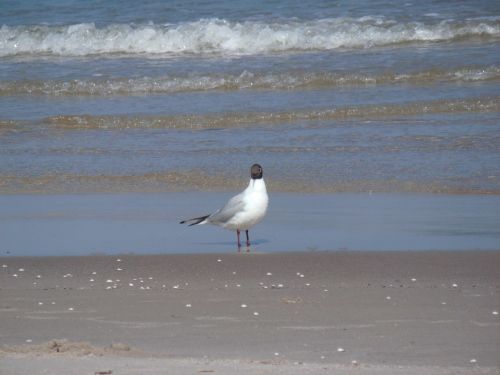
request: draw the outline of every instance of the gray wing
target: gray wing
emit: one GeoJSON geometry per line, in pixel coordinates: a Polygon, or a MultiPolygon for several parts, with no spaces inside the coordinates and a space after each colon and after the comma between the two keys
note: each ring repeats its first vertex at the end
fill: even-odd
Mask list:
{"type": "Polygon", "coordinates": [[[245,205],[243,201],[243,194],[238,194],[229,200],[221,209],[217,211],[213,214],[209,216],[208,221],[215,224],[224,224],[228,222],[234,215],[243,210],[245,205]]]}

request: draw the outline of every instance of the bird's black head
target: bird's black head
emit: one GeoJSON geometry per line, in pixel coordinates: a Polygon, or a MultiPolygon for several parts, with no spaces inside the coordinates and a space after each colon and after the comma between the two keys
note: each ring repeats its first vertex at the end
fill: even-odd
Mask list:
{"type": "Polygon", "coordinates": [[[254,179],[262,179],[263,175],[263,171],[262,167],[258,164],[254,164],[251,168],[251,178],[254,179]]]}

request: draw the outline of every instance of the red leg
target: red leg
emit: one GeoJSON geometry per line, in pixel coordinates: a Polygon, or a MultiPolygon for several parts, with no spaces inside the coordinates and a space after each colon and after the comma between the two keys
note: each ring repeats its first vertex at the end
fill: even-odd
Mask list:
{"type": "Polygon", "coordinates": [[[238,253],[241,249],[240,234],[240,230],[237,229],[237,237],[238,253]]]}
{"type": "Polygon", "coordinates": [[[244,231],[246,232],[246,241],[247,251],[249,251],[250,245],[249,235],[249,231],[248,230],[244,231]]]}

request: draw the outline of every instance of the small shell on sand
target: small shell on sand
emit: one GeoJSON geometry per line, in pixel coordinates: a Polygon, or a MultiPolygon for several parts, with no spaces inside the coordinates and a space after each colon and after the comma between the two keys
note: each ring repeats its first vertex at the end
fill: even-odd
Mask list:
{"type": "Polygon", "coordinates": [[[337,347],[337,352],[345,352],[345,349],[341,347],[339,347],[338,349],[337,347]]]}

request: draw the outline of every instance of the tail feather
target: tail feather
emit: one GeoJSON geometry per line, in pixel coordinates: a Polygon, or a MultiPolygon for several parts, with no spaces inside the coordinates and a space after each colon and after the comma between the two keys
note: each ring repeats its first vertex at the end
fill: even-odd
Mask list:
{"type": "Polygon", "coordinates": [[[199,224],[206,220],[210,215],[207,215],[199,217],[190,219],[189,219],[181,221],[180,224],[184,224],[189,222],[193,222],[188,225],[189,226],[191,226],[199,224]]]}

